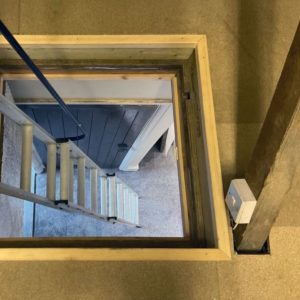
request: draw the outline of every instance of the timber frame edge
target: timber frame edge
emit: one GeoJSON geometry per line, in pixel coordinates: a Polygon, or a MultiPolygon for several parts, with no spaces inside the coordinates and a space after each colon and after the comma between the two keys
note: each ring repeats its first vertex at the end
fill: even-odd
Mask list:
{"type": "MultiPolygon", "coordinates": [[[[205,249],[198,246],[173,248],[169,246],[163,247],[134,247],[130,248],[100,247],[45,247],[33,246],[21,247],[0,242],[0,260],[115,260],[133,260],[137,261],[146,260],[214,261],[231,259],[232,247],[224,199],[217,137],[209,65],[206,35],[114,35],[110,36],[92,35],[84,36],[53,35],[43,36],[17,35],[16,38],[29,54],[35,59],[46,59],[50,51],[54,51],[57,55],[56,59],[62,59],[69,55],[72,59],[82,59],[87,54],[90,58],[91,53],[112,60],[148,59],[164,61],[172,60],[180,62],[188,60],[193,60],[194,74],[192,79],[194,91],[188,96],[197,109],[195,118],[199,123],[200,134],[195,136],[200,139],[202,160],[205,165],[205,169],[203,175],[206,189],[205,194],[209,202],[202,209],[210,210],[211,227],[212,235],[205,249]]],[[[8,61],[14,59],[5,40],[0,36],[0,57],[6,57],[8,61]]],[[[172,80],[173,97],[182,98],[183,91],[181,91],[175,75],[172,80]]],[[[176,106],[177,101],[174,101],[175,119],[178,127],[182,115],[188,112],[176,106]]],[[[184,172],[185,166],[179,164],[181,175],[185,181],[189,180],[188,172],[193,173],[192,169],[184,172]]],[[[187,150],[190,146],[182,146],[182,154],[187,160],[191,159],[187,150]]],[[[181,140],[180,134],[184,134],[184,128],[177,128],[177,140],[181,140]]],[[[192,175],[192,185],[197,185],[196,176],[192,175]]],[[[0,67],[0,76],[6,76],[0,67]]],[[[184,183],[183,189],[187,188],[190,184],[184,183]]],[[[185,214],[191,215],[190,211],[185,214]]]]}

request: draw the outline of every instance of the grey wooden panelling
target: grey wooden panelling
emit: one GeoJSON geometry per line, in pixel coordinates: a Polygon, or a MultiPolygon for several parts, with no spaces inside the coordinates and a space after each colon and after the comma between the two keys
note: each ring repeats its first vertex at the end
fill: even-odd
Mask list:
{"type": "MultiPolygon", "coordinates": [[[[120,164],[147,121],[155,110],[156,106],[135,106],[131,105],[125,106],[107,105],[89,106],[77,105],[75,106],[70,106],[72,112],[78,118],[86,132],[86,137],[82,140],[78,141],[78,146],[96,162],[102,168],[118,168],[120,164]]],[[[64,114],[58,106],[54,105],[21,105],[20,108],[25,112],[53,136],[58,137],[73,136],[77,134],[78,130],[68,116],[64,114]]],[[[45,145],[38,141],[34,140],[35,145],[44,163],[46,163],[47,154],[45,145]]]]}

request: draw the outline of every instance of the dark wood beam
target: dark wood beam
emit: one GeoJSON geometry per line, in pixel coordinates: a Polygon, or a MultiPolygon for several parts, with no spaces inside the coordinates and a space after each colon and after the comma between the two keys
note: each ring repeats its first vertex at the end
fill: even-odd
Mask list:
{"type": "Polygon", "coordinates": [[[248,183],[254,194],[258,200],[254,213],[250,222],[243,233],[237,240],[237,249],[241,251],[260,251],[268,237],[272,227],[279,213],[281,205],[283,201],[291,190],[299,187],[294,184],[300,169],[300,26],[299,24],[296,33],[290,49],[280,78],[273,97],[272,101],[257,142],[252,158],[245,176],[248,183]]]}

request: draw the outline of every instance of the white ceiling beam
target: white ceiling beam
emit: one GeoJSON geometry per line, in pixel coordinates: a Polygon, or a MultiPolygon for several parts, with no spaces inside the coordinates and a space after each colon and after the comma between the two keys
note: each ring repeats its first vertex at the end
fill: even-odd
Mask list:
{"type": "Polygon", "coordinates": [[[159,106],[145,125],[134,143],[123,160],[119,168],[120,170],[125,171],[136,171],[139,169],[139,165],[142,160],[149,151],[158,140],[174,122],[172,104],[159,106]]]}
{"type": "Polygon", "coordinates": [[[167,156],[172,145],[175,141],[175,134],[174,121],[169,128],[166,134],[166,138],[163,150],[162,151],[165,156],[167,156]]]}
{"type": "MultiPolygon", "coordinates": [[[[64,102],[69,105],[157,105],[168,104],[172,103],[172,99],[137,99],[115,98],[64,98],[64,102]]],[[[58,105],[57,101],[53,99],[47,98],[41,98],[37,99],[29,98],[15,98],[16,105],[58,105]]]]}

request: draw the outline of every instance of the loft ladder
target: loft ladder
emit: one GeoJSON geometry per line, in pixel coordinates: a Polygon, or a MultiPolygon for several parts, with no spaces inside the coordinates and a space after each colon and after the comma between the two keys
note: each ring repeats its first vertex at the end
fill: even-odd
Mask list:
{"type": "Polygon", "coordinates": [[[54,138],[6,97],[0,94],[0,112],[22,127],[22,148],[20,186],[19,188],[0,182],[0,193],[18,198],[56,209],[83,214],[102,220],[108,221],[113,223],[118,222],[139,227],[139,199],[137,194],[127,185],[120,179],[113,174],[107,174],[76,145],[71,141],[65,141],[61,143],[56,142],[54,138]],[[47,146],[47,188],[46,197],[40,196],[31,192],[32,153],[33,137],[37,138],[47,146]],[[56,161],[57,153],[60,157],[60,199],[56,199],[56,161]],[[86,168],[90,173],[90,198],[91,207],[88,207],[88,203],[85,192],[86,176],[85,178],[86,168]],[[77,166],[78,180],[77,201],[75,201],[73,194],[74,170],[75,165],[77,166]]]}
{"type": "Polygon", "coordinates": [[[59,95],[50,83],[24,50],[1,20],[0,21],[0,32],[24,62],[32,71],[48,91],[58,103],[62,110],[67,113],[77,127],[81,132],[80,136],[55,139],[3,95],[0,95],[0,111],[13,121],[22,126],[22,148],[21,169],[20,188],[16,188],[0,182],[0,193],[26,200],[54,208],[69,211],[77,212],[105,220],[125,223],[138,226],[139,222],[138,203],[138,196],[134,191],[118,178],[113,175],[106,175],[103,170],[70,140],[78,140],[84,138],[85,133],[82,127],[59,95]],[[33,136],[47,145],[47,197],[42,197],[30,192],[31,183],[32,161],[32,152],[33,136]],[[85,171],[87,167],[90,171],[91,207],[87,207],[87,201],[85,193],[85,171]],[[60,199],[56,201],[56,155],[60,154],[60,199]],[[73,195],[74,165],[77,165],[78,173],[78,195],[77,204],[75,204],[73,195]]]}

